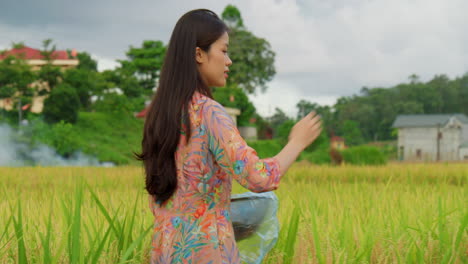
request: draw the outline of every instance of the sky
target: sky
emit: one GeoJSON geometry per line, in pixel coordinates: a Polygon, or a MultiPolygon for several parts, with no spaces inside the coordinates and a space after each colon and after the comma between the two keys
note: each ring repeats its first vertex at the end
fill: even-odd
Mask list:
{"type": "Polygon", "coordinates": [[[462,0],[257,0],[226,1],[222,0],[132,0],[83,0],[78,2],[69,0],[0,0],[0,49],[10,48],[13,42],[21,42],[33,48],[41,48],[43,39],[52,38],[58,49],[75,49],[88,52],[97,60],[99,70],[111,69],[117,66],[116,59],[124,59],[129,46],[140,46],[143,40],[160,40],[167,43],[175,23],[185,12],[198,8],[208,8],[220,15],[227,4],[233,4],[240,10],[245,26],[256,35],[269,41],[276,56],[275,65],[277,73],[265,92],[249,96],[261,115],[269,117],[277,106],[292,117],[297,114],[296,103],[303,99],[323,105],[333,105],[339,97],[358,94],[362,87],[390,87],[408,80],[408,75],[415,74],[423,81],[428,81],[437,74],[447,74],[451,79],[468,73],[468,1],[462,0]]]}

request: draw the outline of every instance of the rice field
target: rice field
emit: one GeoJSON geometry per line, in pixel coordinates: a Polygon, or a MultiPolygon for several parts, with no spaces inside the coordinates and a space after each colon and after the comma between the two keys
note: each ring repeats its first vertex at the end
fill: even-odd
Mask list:
{"type": "MultiPolygon", "coordinates": [[[[280,238],[274,249],[266,257],[263,263],[468,263],[468,198],[467,194],[468,164],[393,164],[377,167],[350,166],[334,167],[295,164],[284,177],[276,193],[280,201],[278,216],[281,225],[280,238]]],[[[152,215],[148,208],[148,200],[143,187],[143,171],[140,167],[88,168],[55,167],[51,168],[27,168],[0,168],[0,263],[147,263],[152,229],[152,215]]],[[[234,185],[234,193],[246,192],[240,185],[234,185]]]]}

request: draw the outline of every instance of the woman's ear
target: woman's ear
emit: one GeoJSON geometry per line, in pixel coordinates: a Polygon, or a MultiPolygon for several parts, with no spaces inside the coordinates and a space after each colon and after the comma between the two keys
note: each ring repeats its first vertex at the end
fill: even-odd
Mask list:
{"type": "Polygon", "coordinates": [[[195,54],[197,63],[201,64],[202,63],[204,62],[206,55],[204,51],[198,47],[196,47],[196,49],[195,54]]]}

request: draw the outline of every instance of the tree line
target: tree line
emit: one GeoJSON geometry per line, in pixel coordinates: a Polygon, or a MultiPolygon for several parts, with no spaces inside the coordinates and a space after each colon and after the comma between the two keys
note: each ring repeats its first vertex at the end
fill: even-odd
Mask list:
{"type": "MultiPolygon", "coordinates": [[[[231,29],[229,55],[234,62],[225,88],[214,88],[214,99],[227,107],[236,107],[242,111],[238,119],[239,126],[254,126],[258,128],[260,138],[265,138],[272,131],[274,137],[285,138],[292,124],[314,109],[323,118],[325,129],[325,136],[335,135],[344,137],[348,145],[357,145],[372,141],[382,141],[395,139],[396,135],[391,126],[398,114],[425,114],[464,113],[468,115],[468,74],[451,79],[445,75],[437,75],[429,81],[423,82],[414,74],[410,76],[407,82],[390,87],[363,87],[357,95],[340,97],[333,106],[322,106],[310,101],[302,100],[296,104],[298,112],[297,117],[288,117],[279,107],[271,117],[261,117],[246,95],[266,91],[269,83],[276,73],[274,64],[275,54],[267,40],[256,36],[247,29],[242,19],[240,11],[234,6],[228,4],[221,16],[231,29]]],[[[55,123],[61,120],[71,123],[76,122],[79,111],[96,111],[124,113],[133,113],[143,109],[145,101],[149,100],[156,89],[160,71],[162,67],[167,46],[160,40],[146,40],[138,47],[130,46],[126,54],[126,59],[118,61],[120,65],[114,69],[101,72],[97,71],[97,62],[86,52],[78,52],[79,65],[75,68],[64,71],[53,65],[51,55],[56,50],[51,40],[45,40],[41,51],[47,63],[37,71],[32,71],[31,66],[19,57],[10,57],[0,61],[0,99],[7,98],[13,99],[20,121],[22,117],[22,106],[31,102],[34,95],[48,95],[44,105],[43,117],[48,123],[55,123]],[[110,92],[109,89],[118,87],[122,91],[122,95],[110,92]],[[46,84],[50,89],[44,89],[46,84]]],[[[12,47],[21,47],[21,42],[12,47]]]]}

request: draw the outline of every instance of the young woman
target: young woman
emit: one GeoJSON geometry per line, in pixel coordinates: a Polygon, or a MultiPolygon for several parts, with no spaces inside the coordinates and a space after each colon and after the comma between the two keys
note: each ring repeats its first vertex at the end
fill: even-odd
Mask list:
{"type": "Polygon", "coordinates": [[[229,39],[228,28],[212,11],[200,9],[188,12],[179,19],[172,33],[161,74],[158,88],[146,118],[142,143],[142,153],[136,156],[144,163],[146,178],[146,189],[150,196],[150,206],[155,218],[151,257],[151,263],[240,263],[240,256],[236,244],[229,211],[232,179],[237,180],[241,185],[254,192],[264,192],[277,189],[281,178],[303,149],[312,143],[321,132],[321,120],[312,112],[295,125],[290,134],[288,144],[274,157],[259,160],[255,150],[249,147],[240,135],[233,121],[220,104],[213,100],[210,88],[224,86],[228,77],[229,67],[232,63],[228,55],[229,39]]]}

